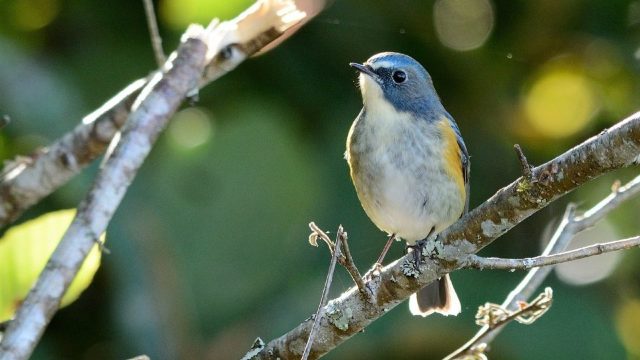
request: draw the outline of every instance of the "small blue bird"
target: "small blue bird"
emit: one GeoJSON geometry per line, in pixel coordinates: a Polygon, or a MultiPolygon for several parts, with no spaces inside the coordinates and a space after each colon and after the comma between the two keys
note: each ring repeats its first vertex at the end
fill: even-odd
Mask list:
{"type": "MultiPolygon", "coordinates": [[[[436,235],[456,221],[468,210],[470,164],[467,150],[455,121],[442,105],[427,71],[413,58],[399,53],[385,52],[374,55],[363,64],[349,63],[360,72],[359,83],[363,101],[363,109],[353,123],[348,135],[345,156],[350,168],[350,173],[359,199],[366,213],[376,226],[389,234],[389,239],[376,263],[380,265],[393,240],[398,237],[406,241],[409,247],[415,246],[416,242],[436,235]]],[[[425,316],[435,312],[445,315],[457,315],[462,309],[448,274],[412,295],[409,303],[411,314],[425,316]]]]}

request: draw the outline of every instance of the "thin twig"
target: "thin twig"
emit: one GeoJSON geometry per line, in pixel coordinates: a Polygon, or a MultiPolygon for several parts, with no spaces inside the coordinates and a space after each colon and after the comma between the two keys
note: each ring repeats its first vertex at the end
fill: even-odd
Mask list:
{"type": "MultiPolygon", "coordinates": [[[[623,202],[628,200],[640,193],[640,176],[638,176],[623,186],[612,189],[612,193],[581,215],[576,215],[576,208],[574,204],[569,204],[559,225],[541,255],[544,256],[562,252],[566,250],[576,234],[593,226],[612,211],[618,208],[623,202]]],[[[552,271],[553,267],[540,267],[530,270],[522,281],[508,296],[503,305],[509,309],[516,309],[518,301],[526,301],[537,290],[548,275],[552,271]]]]}
{"type": "Polygon", "coordinates": [[[533,166],[529,164],[529,163],[522,149],[519,144],[515,144],[514,147],[520,163],[522,174],[526,179],[531,180],[532,178],[532,170],[533,166]]]}
{"type": "MultiPolygon", "coordinates": [[[[576,216],[576,208],[574,204],[569,204],[559,225],[541,255],[545,256],[562,252],[567,248],[576,234],[593,226],[612,211],[617,208],[625,201],[640,193],[640,176],[638,176],[620,188],[619,182],[614,183],[611,193],[597,204],[580,216],[576,216]]],[[[552,270],[552,266],[532,268],[523,279],[509,294],[502,305],[505,309],[512,310],[517,309],[517,303],[528,300],[552,270]]],[[[481,346],[485,348],[501,331],[504,327],[491,328],[484,326],[466,343],[447,357],[446,359],[455,359],[465,353],[472,353],[481,346]]]]}
{"type": "Polygon", "coordinates": [[[466,263],[465,268],[488,269],[515,270],[527,270],[535,267],[548,266],[580,259],[614,251],[629,249],[640,245],[640,236],[636,236],[630,238],[587,246],[573,250],[551,255],[519,259],[513,259],[490,257],[482,257],[475,255],[469,255],[465,261],[466,263]]]}
{"type": "Polygon", "coordinates": [[[166,61],[166,57],[162,47],[162,39],[159,33],[158,25],[154,7],[153,0],[143,0],[143,3],[151,42],[156,62],[159,68],[163,66],[166,61]]]}
{"type": "MultiPolygon", "coordinates": [[[[526,301],[535,292],[550,273],[553,267],[539,267],[530,270],[523,279],[506,298],[502,305],[506,308],[510,310],[517,308],[517,304],[522,301],[526,301]]],[[[561,221],[541,255],[544,256],[565,251],[568,247],[576,233],[575,204],[571,203],[567,206],[561,221]]]]}
{"type": "Polygon", "coordinates": [[[356,285],[361,294],[370,302],[372,301],[371,294],[367,291],[366,286],[360,273],[352,257],[348,243],[348,238],[347,233],[343,231],[342,225],[340,225],[338,231],[338,236],[341,237],[341,251],[344,255],[344,262],[341,262],[341,264],[347,271],[356,285]]]}
{"type": "Polygon", "coordinates": [[[479,325],[487,326],[492,329],[505,325],[514,320],[520,323],[529,325],[533,323],[545,313],[551,306],[553,299],[553,292],[551,288],[547,287],[544,292],[538,295],[531,303],[521,302],[519,306],[516,310],[511,311],[500,305],[488,303],[480,307],[476,316],[476,323],[479,325]]]}
{"type": "Polygon", "coordinates": [[[640,176],[637,176],[622,187],[617,180],[612,186],[612,193],[590,209],[580,216],[576,217],[575,221],[576,231],[581,231],[591,227],[597,222],[603,218],[625,201],[626,201],[640,193],[640,176]]]}
{"type": "MultiPolygon", "coordinates": [[[[371,301],[371,294],[366,290],[366,286],[362,277],[352,257],[348,244],[348,238],[347,234],[344,230],[342,225],[339,226],[336,236],[341,238],[341,246],[337,260],[339,264],[345,268],[356,285],[360,293],[369,301],[371,301]]],[[[312,231],[309,237],[310,245],[317,246],[317,238],[322,239],[327,244],[332,256],[337,246],[319,226],[314,222],[309,223],[309,227],[312,231]]]]}
{"type": "Polygon", "coordinates": [[[322,316],[322,311],[326,304],[326,300],[328,296],[334,273],[337,260],[339,256],[343,237],[342,232],[342,226],[340,226],[337,235],[336,234],[335,247],[336,251],[333,251],[326,280],[324,286],[319,304],[314,318],[314,322],[311,328],[301,359],[303,360],[307,360],[315,337],[320,320],[322,316]]]}
{"type": "Polygon", "coordinates": [[[318,237],[324,241],[328,247],[330,252],[333,257],[334,254],[335,244],[321,228],[314,222],[310,222],[308,226],[312,231],[309,237],[310,244],[317,247],[317,239],[318,237]]]}

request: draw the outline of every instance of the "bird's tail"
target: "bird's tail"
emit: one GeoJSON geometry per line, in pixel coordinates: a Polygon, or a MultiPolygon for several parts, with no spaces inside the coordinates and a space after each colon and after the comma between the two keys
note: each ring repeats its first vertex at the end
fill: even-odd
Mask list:
{"type": "Polygon", "coordinates": [[[461,304],[448,274],[429,284],[417,292],[411,295],[409,303],[410,312],[414,315],[419,315],[425,317],[435,312],[439,313],[446,316],[451,315],[458,315],[461,311],[461,304]]]}

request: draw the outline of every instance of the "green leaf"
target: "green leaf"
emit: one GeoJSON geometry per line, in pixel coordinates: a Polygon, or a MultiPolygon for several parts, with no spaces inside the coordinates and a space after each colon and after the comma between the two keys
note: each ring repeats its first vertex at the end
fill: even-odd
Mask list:
{"type": "MultiPolygon", "coordinates": [[[[75,209],[67,209],[48,213],[34,219],[10,228],[0,240],[0,321],[5,321],[11,319],[17,308],[26,296],[73,219],[75,214],[75,209]]],[[[79,272],[62,300],[61,307],[68,305],[77,299],[83,290],[89,286],[100,264],[101,253],[99,248],[96,244],[85,261],[79,272]]],[[[105,239],[104,233],[100,239],[103,243],[105,239]]]]}
{"type": "Polygon", "coordinates": [[[208,23],[212,18],[229,19],[239,14],[245,9],[255,2],[254,0],[233,0],[220,1],[202,0],[164,0],[159,3],[159,14],[162,21],[175,29],[182,29],[191,23],[208,23]]]}

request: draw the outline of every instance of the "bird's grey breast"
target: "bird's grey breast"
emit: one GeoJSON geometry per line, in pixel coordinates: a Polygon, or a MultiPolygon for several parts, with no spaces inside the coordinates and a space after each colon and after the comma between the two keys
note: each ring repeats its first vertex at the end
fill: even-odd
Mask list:
{"type": "Polygon", "coordinates": [[[367,213],[378,227],[390,233],[396,233],[410,241],[421,239],[427,235],[431,227],[441,222],[440,215],[449,211],[448,207],[450,194],[449,181],[442,162],[442,137],[435,122],[420,118],[408,112],[383,109],[374,112],[364,108],[351,130],[348,153],[352,176],[359,197],[367,213]]]}

